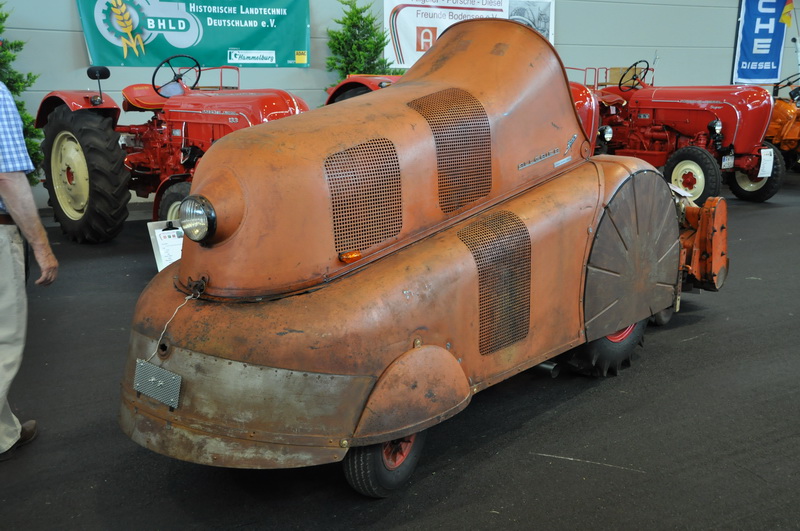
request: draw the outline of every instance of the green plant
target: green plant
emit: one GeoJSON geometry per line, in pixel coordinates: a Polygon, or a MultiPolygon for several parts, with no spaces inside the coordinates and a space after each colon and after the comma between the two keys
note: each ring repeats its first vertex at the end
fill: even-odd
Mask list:
{"type": "Polygon", "coordinates": [[[326,62],[327,70],[338,72],[340,81],[350,74],[398,74],[404,72],[399,69],[393,69],[390,61],[382,57],[383,51],[388,42],[388,35],[379,25],[376,18],[370,11],[372,4],[359,7],[356,0],[338,0],[344,7],[343,18],[333,20],[341,26],[340,30],[327,30],[329,48],[331,53],[326,62]]]}
{"type": "MultiPolygon", "coordinates": [[[[23,74],[13,69],[11,64],[16,58],[18,52],[22,50],[25,43],[21,41],[12,41],[4,39],[3,35],[6,21],[10,13],[2,11],[6,3],[0,3],[0,79],[14,96],[19,96],[37,80],[38,76],[30,73],[23,74]]],[[[34,165],[38,170],[44,158],[38,142],[43,138],[43,133],[35,127],[33,117],[25,110],[24,103],[15,99],[23,124],[23,131],[28,152],[34,165]]],[[[39,183],[36,171],[28,175],[32,185],[39,183]]]]}

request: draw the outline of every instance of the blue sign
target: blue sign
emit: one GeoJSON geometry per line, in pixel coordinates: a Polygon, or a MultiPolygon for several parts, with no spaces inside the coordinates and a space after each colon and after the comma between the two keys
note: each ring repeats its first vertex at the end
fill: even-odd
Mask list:
{"type": "Polygon", "coordinates": [[[744,83],[765,84],[774,83],[780,80],[782,56],[785,32],[787,25],[780,20],[786,0],[741,0],[736,52],[732,83],[744,83]]]}

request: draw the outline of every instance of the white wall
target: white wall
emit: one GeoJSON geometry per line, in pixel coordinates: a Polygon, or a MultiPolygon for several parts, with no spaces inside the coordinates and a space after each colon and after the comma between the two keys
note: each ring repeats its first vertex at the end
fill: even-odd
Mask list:
{"type": "MultiPolygon", "coordinates": [[[[657,55],[656,84],[661,85],[728,85],[731,77],[739,2],[735,0],[555,0],[555,43],[565,65],[574,67],[627,66],[640,59],[646,59],[652,64],[657,55]]],[[[6,0],[4,10],[11,12],[6,24],[5,38],[28,42],[13,66],[16,70],[41,74],[35,85],[24,94],[23,99],[30,113],[34,113],[43,97],[51,90],[95,88],[85,74],[89,61],[75,0],[6,0]]],[[[323,104],[326,94],[323,89],[336,81],[336,74],[325,70],[325,60],[328,54],[326,28],[339,29],[332,19],[341,17],[342,7],[337,0],[309,0],[311,21],[310,68],[242,69],[242,88],[273,87],[288,90],[305,99],[312,108],[323,104]]],[[[121,89],[129,84],[148,82],[153,74],[150,68],[112,67],[112,78],[104,82],[103,87],[116,101],[121,102],[121,89]]],[[[784,76],[799,71],[789,37],[799,34],[796,21],[789,29],[784,57],[784,76]]],[[[129,113],[122,123],[144,122],[141,113],[129,113]]],[[[378,19],[382,21],[382,0],[376,0],[373,9],[378,19]]],[[[44,201],[39,190],[36,201],[44,201]]]]}

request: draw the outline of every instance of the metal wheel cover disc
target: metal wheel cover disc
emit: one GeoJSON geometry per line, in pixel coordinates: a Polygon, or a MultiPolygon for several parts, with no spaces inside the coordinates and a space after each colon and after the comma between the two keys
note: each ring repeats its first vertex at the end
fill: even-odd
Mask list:
{"type": "Polygon", "coordinates": [[[56,137],[53,144],[51,167],[52,185],[58,202],[65,215],[74,220],[78,220],[82,218],[89,200],[90,187],[88,166],[82,149],[76,137],[68,131],[61,131],[56,137]]]}

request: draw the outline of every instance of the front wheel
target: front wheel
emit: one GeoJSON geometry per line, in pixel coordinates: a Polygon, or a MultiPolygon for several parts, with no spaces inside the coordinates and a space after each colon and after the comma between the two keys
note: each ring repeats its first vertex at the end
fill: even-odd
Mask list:
{"type": "MultiPolygon", "coordinates": [[[[757,202],[763,202],[775,195],[782,186],[786,170],[786,166],[784,158],[774,145],[764,141],[764,148],[771,148],[773,153],[773,165],[770,177],[764,178],[754,177],[742,172],[736,172],[733,178],[729,179],[729,186],[733,194],[738,198],[746,201],[757,202]]],[[[757,170],[751,172],[757,174],[757,170]]]]}
{"type": "Polygon", "coordinates": [[[123,224],[128,215],[127,205],[130,199],[128,187],[130,175],[124,165],[125,151],[119,146],[119,134],[114,130],[111,118],[92,111],[71,111],[65,104],[51,112],[44,130],[45,137],[42,143],[44,158],[43,166],[46,174],[45,186],[48,191],[55,218],[66,235],[72,240],[81,243],[101,243],[112,239],[122,230],[123,224]]]}
{"type": "Polygon", "coordinates": [[[158,215],[158,220],[170,220],[174,221],[179,219],[180,204],[189,194],[191,184],[185,181],[172,184],[167,187],[162,196],[159,204],[158,215]]]}
{"type": "Polygon", "coordinates": [[[378,498],[385,498],[408,481],[413,473],[419,460],[427,433],[423,431],[398,439],[373,445],[353,448],[347,453],[343,462],[345,477],[353,489],[366,496],[378,498]]]}
{"type": "Polygon", "coordinates": [[[636,346],[642,342],[648,319],[644,319],[612,334],[589,342],[574,349],[568,362],[570,367],[577,372],[597,377],[606,377],[609,373],[617,376],[622,368],[630,365],[633,352],[636,346]]]}
{"type": "Polygon", "coordinates": [[[687,192],[695,203],[702,206],[707,198],[720,195],[722,179],[720,167],[715,158],[706,150],[696,146],[686,146],[674,152],[667,161],[664,172],[666,180],[675,186],[687,192]]]}

